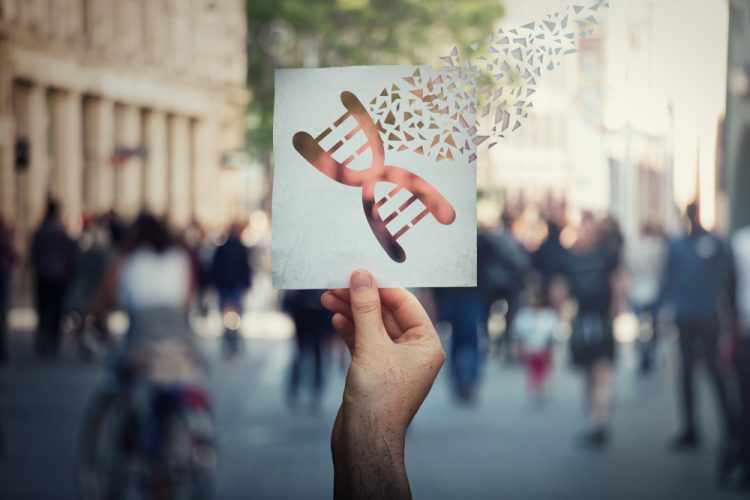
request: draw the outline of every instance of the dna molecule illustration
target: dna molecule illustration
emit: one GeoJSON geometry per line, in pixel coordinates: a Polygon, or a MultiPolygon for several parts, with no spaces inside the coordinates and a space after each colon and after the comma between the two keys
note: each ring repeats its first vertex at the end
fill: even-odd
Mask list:
{"type": "Polygon", "coordinates": [[[394,262],[403,263],[406,259],[406,253],[398,241],[405,234],[431,214],[438,223],[445,225],[451,225],[457,216],[452,204],[430,184],[420,176],[403,168],[386,164],[384,145],[379,131],[367,110],[353,93],[344,90],[341,94],[341,102],[346,110],[331,126],[315,137],[306,132],[297,132],[292,139],[294,149],[314,167],[332,180],[348,186],[361,188],[362,205],[366,219],[375,237],[383,249],[394,262]],[[410,196],[384,217],[380,210],[398,195],[403,196],[404,189],[410,196]],[[405,223],[393,223],[415,203],[420,203],[425,207],[415,216],[409,217],[405,223]],[[395,185],[386,195],[376,197],[376,187],[380,182],[395,185]],[[322,145],[328,137],[343,137],[328,148],[322,145]],[[356,169],[355,164],[364,167],[356,169]]]}

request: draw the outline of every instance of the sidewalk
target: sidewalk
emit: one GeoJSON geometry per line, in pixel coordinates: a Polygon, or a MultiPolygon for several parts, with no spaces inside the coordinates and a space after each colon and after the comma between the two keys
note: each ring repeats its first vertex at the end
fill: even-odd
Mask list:
{"type": "MultiPolygon", "coordinates": [[[[612,447],[598,454],[575,447],[574,438],[583,425],[580,380],[564,361],[564,348],[559,354],[549,403],[541,408],[528,403],[521,370],[490,360],[485,366],[480,402],[475,408],[456,407],[449,393],[445,368],[409,431],[406,460],[415,499],[536,499],[573,500],[602,499],[727,500],[745,498],[738,494],[720,491],[713,483],[718,424],[706,383],[700,383],[700,416],[705,438],[705,448],[693,455],[672,455],[665,450],[666,441],[676,430],[675,386],[665,368],[645,379],[633,372],[629,349],[623,348],[620,356],[612,447]]],[[[327,373],[328,386],[320,413],[309,413],[304,405],[292,413],[285,404],[284,389],[293,342],[250,338],[245,357],[226,363],[218,360],[218,341],[209,337],[204,340],[212,361],[211,383],[220,439],[220,469],[216,484],[218,499],[331,499],[332,472],[329,443],[330,431],[343,387],[343,372],[331,365],[327,373]]],[[[7,458],[0,462],[0,490],[5,498],[20,500],[36,498],[75,499],[74,468],[78,428],[85,403],[103,376],[102,367],[77,363],[69,346],[61,361],[39,363],[30,356],[30,335],[16,331],[11,338],[12,365],[0,372],[0,417],[8,448],[7,458]]]]}

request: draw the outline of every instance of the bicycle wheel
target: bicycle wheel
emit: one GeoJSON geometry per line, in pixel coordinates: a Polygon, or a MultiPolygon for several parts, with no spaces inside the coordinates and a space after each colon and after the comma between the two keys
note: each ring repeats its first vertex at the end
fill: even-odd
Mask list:
{"type": "Polygon", "coordinates": [[[217,458],[212,417],[208,411],[182,410],[175,413],[169,417],[163,448],[160,453],[158,462],[154,468],[156,485],[165,487],[161,492],[160,498],[195,500],[212,498],[213,482],[217,458]]]}
{"type": "Polygon", "coordinates": [[[80,440],[78,467],[78,491],[80,500],[114,500],[127,499],[129,495],[135,448],[135,424],[132,417],[115,394],[104,393],[96,396],[84,418],[80,440]]]}

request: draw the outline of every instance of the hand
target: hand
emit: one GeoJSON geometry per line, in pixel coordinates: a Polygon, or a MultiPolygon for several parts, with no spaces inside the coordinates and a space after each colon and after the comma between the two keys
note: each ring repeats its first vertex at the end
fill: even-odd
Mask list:
{"type": "Polygon", "coordinates": [[[367,271],[359,270],[352,274],[349,290],[327,291],[321,298],[322,305],[334,313],[332,323],[352,353],[352,362],[347,376],[342,404],[336,419],[332,435],[332,449],[335,473],[335,498],[411,498],[403,458],[406,429],[427,395],[445,359],[445,355],[436,332],[424,309],[412,294],[402,289],[378,289],[374,279],[367,271]]]}

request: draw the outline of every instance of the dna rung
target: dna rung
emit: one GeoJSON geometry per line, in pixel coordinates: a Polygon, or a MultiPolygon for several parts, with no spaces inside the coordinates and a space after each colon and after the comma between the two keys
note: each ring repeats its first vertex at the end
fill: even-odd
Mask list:
{"type": "MultiPolygon", "coordinates": [[[[420,198],[416,195],[411,193],[411,196],[383,219],[383,223],[387,226],[406,211],[413,204],[420,198]]],[[[422,211],[392,235],[396,241],[408,231],[413,228],[431,212],[429,208],[425,206],[422,211]]],[[[405,188],[402,186],[395,186],[389,193],[382,197],[376,202],[375,207],[379,209],[392,199],[405,188]]]]}

